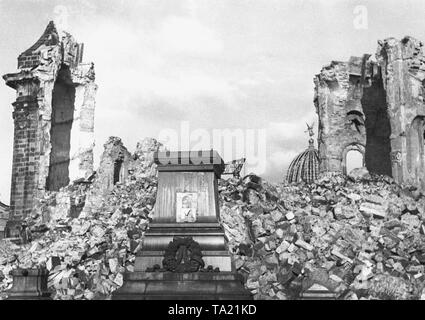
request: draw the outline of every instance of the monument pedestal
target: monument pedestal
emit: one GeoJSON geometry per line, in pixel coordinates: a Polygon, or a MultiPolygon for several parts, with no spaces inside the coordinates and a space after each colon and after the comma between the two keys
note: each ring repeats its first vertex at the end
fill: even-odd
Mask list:
{"type": "Polygon", "coordinates": [[[134,272],[126,274],[124,285],[113,294],[113,300],[248,300],[252,299],[250,292],[244,288],[242,276],[232,272],[201,272],[185,273],[163,272],[134,272]]]}
{"type": "Polygon", "coordinates": [[[155,154],[155,162],[158,166],[158,188],[154,219],[145,235],[142,251],[136,257],[134,272],[125,274],[124,285],[112,294],[113,300],[139,299],[144,300],[162,299],[241,300],[251,300],[253,295],[243,286],[243,277],[236,272],[229,253],[223,228],[219,222],[218,194],[217,181],[224,169],[224,162],[217,153],[211,150],[200,152],[162,152],[155,154]]]}
{"type": "Polygon", "coordinates": [[[211,266],[218,268],[222,271],[232,271],[232,267],[231,258],[226,243],[224,232],[221,226],[218,222],[200,223],[152,223],[149,230],[145,235],[143,249],[136,258],[135,265],[135,271],[145,271],[149,268],[158,265],[162,266],[163,261],[166,249],[175,237],[190,237],[200,245],[202,253],[202,258],[206,267],[211,266]]]}
{"type": "Polygon", "coordinates": [[[7,292],[8,296],[7,300],[50,300],[51,292],[49,292],[47,288],[48,278],[48,271],[45,269],[16,269],[12,271],[13,281],[13,285],[11,289],[7,292]]]}

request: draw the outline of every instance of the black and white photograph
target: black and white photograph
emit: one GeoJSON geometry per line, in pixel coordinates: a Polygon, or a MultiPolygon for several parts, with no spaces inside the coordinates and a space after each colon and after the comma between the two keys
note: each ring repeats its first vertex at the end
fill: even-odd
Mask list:
{"type": "Polygon", "coordinates": [[[425,300],[425,28],[425,0],[0,0],[0,102],[0,177],[0,308],[11,300],[38,300],[51,304],[53,300],[132,300],[160,315],[187,318],[213,318],[232,315],[254,318],[293,300],[369,300],[425,300]]]}
{"type": "Polygon", "coordinates": [[[197,204],[197,193],[186,192],[180,193],[182,192],[176,194],[176,222],[196,222],[197,204]]]}

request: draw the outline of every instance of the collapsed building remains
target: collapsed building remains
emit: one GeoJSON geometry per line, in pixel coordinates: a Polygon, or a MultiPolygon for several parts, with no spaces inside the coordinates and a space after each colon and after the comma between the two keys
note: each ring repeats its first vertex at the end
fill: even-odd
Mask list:
{"type": "Polygon", "coordinates": [[[319,120],[319,129],[318,144],[320,160],[320,171],[341,172],[346,174],[347,157],[350,152],[360,152],[363,157],[363,164],[372,173],[390,175],[399,183],[405,182],[420,188],[425,189],[425,154],[424,150],[425,124],[424,82],[425,76],[425,61],[422,42],[410,37],[405,37],[401,41],[391,38],[379,42],[375,62],[368,53],[362,57],[351,57],[348,62],[332,61],[330,65],[324,67],[314,80],[315,86],[315,96],[314,101],[319,120]]]}
{"type": "Polygon", "coordinates": [[[2,76],[7,85],[16,90],[17,96],[13,104],[14,132],[13,160],[10,204],[11,210],[11,219],[18,220],[26,217],[31,212],[35,200],[41,196],[44,191],[57,191],[74,180],[89,177],[93,172],[94,120],[95,96],[96,90],[94,64],[82,64],[83,44],[77,43],[70,34],[58,31],[51,21],[40,39],[32,46],[18,57],[18,72],[2,76]]]}
{"type": "MultiPolygon", "coordinates": [[[[111,137],[106,143],[99,170],[93,175],[93,125],[95,85],[93,66],[81,64],[82,48],[66,32],[62,38],[51,22],[40,40],[19,58],[18,73],[5,75],[6,83],[19,92],[14,106],[15,133],[11,201],[13,218],[22,218],[30,213],[26,229],[31,231],[32,241],[28,243],[8,239],[0,241],[0,300],[10,297],[15,275],[26,276],[23,270],[48,270],[47,285],[54,299],[109,299],[114,291],[123,286],[125,272],[134,272],[136,257],[144,244],[145,237],[156,211],[157,175],[154,153],[165,149],[156,139],[146,139],[138,143],[135,152],[130,154],[119,138],[111,137]]],[[[308,182],[272,184],[252,174],[241,179],[238,175],[227,179],[219,179],[217,184],[220,219],[236,269],[245,278],[245,285],[257,299],[297,299],[305,297],[312,288],[324,288],[326,293],[338,299],[425,299],[425,195],[386,176],[363,175],[358,181],[339,174],[318,174],[319,156],[311,137],[308,149],[295,159],[287,182],[308,182]]],[[[351,150],[363,152],[365,165],[371,172],[388,174],[403,182],[422,183],[423,170],[423,119],[425,115],[423,104],[423,67],[422,44],[410,37],[399,42],[391,38],[380,43],[376,63],[367,55],[362,58],[351,58],[349,62],[333,62],[316,77],[316,106],[319,117],[320,171],[344,172],[346,157],[351,150]]],[[[229,171],[237,170],[241,162],[235,162],[229,171]]]]}
{"type": "Polygon", "coordinates": [[[120,138],[116,137],[110,137],[104,145],[104,150],[103,154],[101,158],[101,162],[97,174],[97,178],[94,185],[105,192],[110,191],[117,182],[121,182],[125,181],[128,175],[128,168],[131,155],[127,148],[123,144],[120,138]]]}

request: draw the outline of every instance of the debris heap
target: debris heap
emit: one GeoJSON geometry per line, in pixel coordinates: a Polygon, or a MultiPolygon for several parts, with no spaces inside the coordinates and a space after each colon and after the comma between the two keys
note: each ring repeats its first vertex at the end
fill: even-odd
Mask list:
{"type": "MultiPolygon", "coordinates": [[[[85,181],[78,181],[57,192],[46,193],[44,198],[40,200],[27,223],[32,232],[33,242],[22,245],[16,245],[8,241],[0,241],[0,293],[4,297],[8,296],[4,291],[12,286],[12,277],[8,274],[15,268],[27,268],[46,267],[49,271],[49,289],[53,291],[53,299],[102,299],[109,298],[111,293],[123,284],[123,272],[132,271],[136,252],[140,249],[144,233],[152,216],[155,200],[157,183],[155,166],[151,160],[150,150],[143,150],[143,144],[139,144],[135,160],[140,167],[149,169],[142,174],[135,170],[125,182],[117,182],[111,191],[106,194],[96,181],[92,184],[85,181]],[[72,216],[79,206],[78,216],[72,216]]],[[[152,142],[149,146],[160,146],[152,142]]]]}
{"type": "Polygon", "coordinates": [[[425,198],[415,189],[395,184],[390,177],[374,176],[362,181],[356,181],[341,175],[325,174],[314,184],[290,184],[272,185],[254,176],[249,176],[243,180],[228,179],[220,184],[222,222],[229,240],[229,249],[234,255],[237,269],[245,275],[246,284],[256,299],[298,299],[303,291],[316,282],[336,293],[338,299],[424,299],[425,232],[425,198]]]}
{"type": "MultiPolygon", "coordinates": [[[[249,175],[242,179],[232,178],[219,181],[221,223],[229,240],[229,250],[233,254],[236,268],[245,278],[247,287],[254,295],[255,299],[299,299],[302,292],[313,284],[318,284],[335,293],[338,299],[424,299],[425,233],[425,197],[416,189],[395,183],[391,178],[366,174],[349,177],[336,174],[324,174],[313,184],[295,183],[271,184],[254,175],[249,175]]],[[[0,241],[0,296],[5,297],[13,281],[8,272],[16,268],[31,268],[44,266],[50,271],[49,286],[55,299],[108,299],[113,291],[122,285],[124,271],[132,271],[136,253],[143,245],[143,237],[153,216],[157,182],[155,168],[150,155],[142,152],[131,161],[139,161],[127,180],[117,183],[109,193],[105,194],[95,187],[96,183],[78,182],[46,196],[35,209],[28,223],[34,239],[29,244],[17,245],[8,241],[0,241]]],[[[155,150],[155,143],[148,144],[155,150]]]]}

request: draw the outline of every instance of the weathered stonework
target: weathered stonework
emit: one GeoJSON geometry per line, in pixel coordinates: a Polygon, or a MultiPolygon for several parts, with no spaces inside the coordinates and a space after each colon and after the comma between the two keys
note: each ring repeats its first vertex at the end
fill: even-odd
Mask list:
{"type": "Polygon", "coordinates": [[[153,138],[144,138],[143,140],[137,143],[133,158],[129,168],[137,177],[151,177],[157,175],[157,167],[154,161],[154,156],[155,152],[162,151],[167,151],[163,144],[159,142],[153,138]]]}
{"type": "Polygon", "coordinates": [[[131,154],[123,144],[120,138],[116,137],[110,137],[104,145],[104,151],[101,157],[99,168],[94,185],[95,188],[105,193],[113,189],[114,185],[119,182],[122,183],[126,181],[128,177],[128,172],[131,159],[131,154]]]}
{"type": "Polygon", "coordinates": [[[384,76],[384,87],[386,91],[386,97],[388,108],[388,113],[391,124],[391,152],[393,177],[397,180],[420,186],[425,190],[425,154],[424,150],[425,112],[424,95],[425,61],[422,42],[410,37],[406,37],[400,41],[390,38],[379,42],[377,53],[377,60],[384,76]]]}
{"type": "Polygon", "coordinates": [[[320,171],[345,172],[347,152],[353,148],[364,154],[364,164],[370,172],[392,176],[399,182],[407,182],[425,190],[425,153],[424,149],[425,113],[424,95],[425,61],[422,42],[410,37],[406,37],[400,41],[393,38],[378,42],[379,46],[376,55],[376,61],[370,59],[370,55],[365,55],[361,58],[353,57],[347,62],[333,62],[324,68],[315,78],[315,105],[319,118],[319,137],[320,171]]]}
{"type": "Polygon", "coordinates": [[[45,190],[56,191],[67,185],[74,180],[90,176],[93,172],[94,122],[95,94],[97,89],[95,82],[94,64],[82,64],[83,45],[76,42],[70,34],[58,31],[53,22],[50,22],[41,38],[31,47],[18,57],[18,72],[2,76],[7,85],[16,90],[17,96],[14,106],[13,116],[15,124],[11,192],[11,219],[20,219],[25,217],[31,212],[35,199],[41,196],[45,190]]]}

